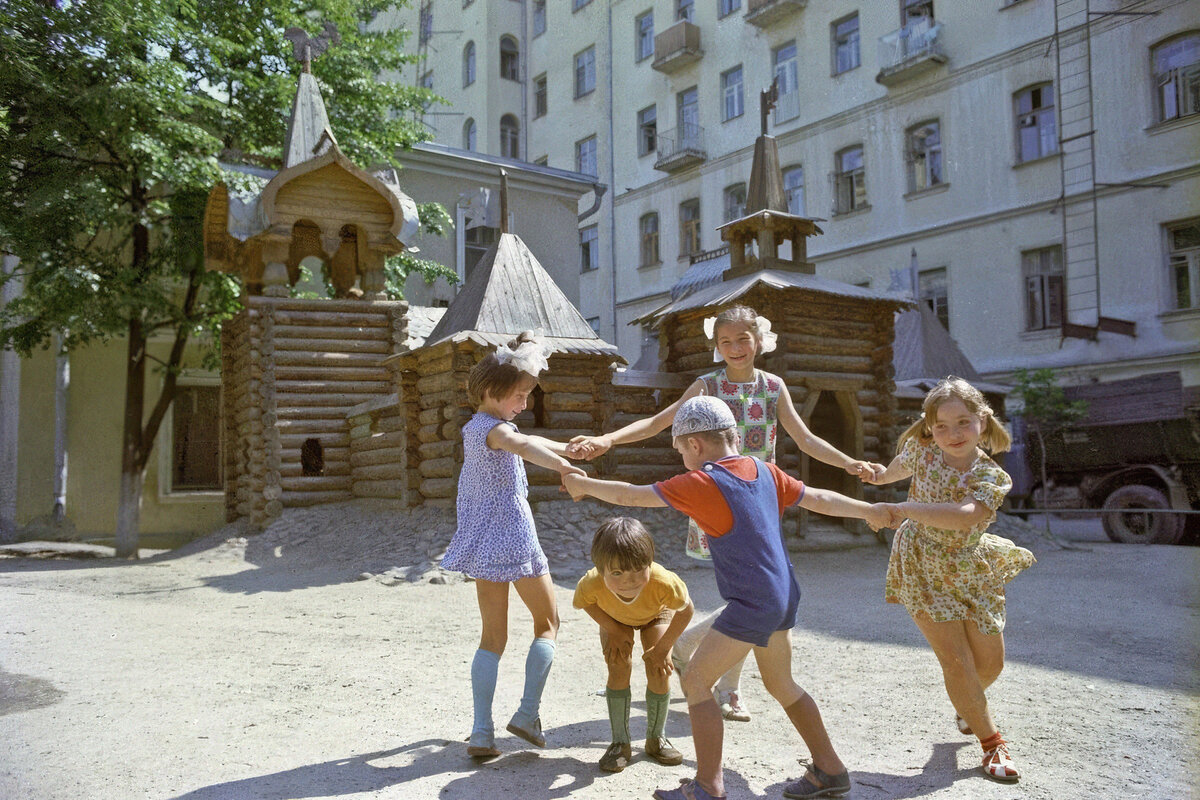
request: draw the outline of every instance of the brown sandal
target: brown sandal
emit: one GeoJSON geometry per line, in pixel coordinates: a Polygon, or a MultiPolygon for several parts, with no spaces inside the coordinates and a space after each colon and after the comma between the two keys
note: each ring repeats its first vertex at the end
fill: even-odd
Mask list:
{"type": "Polygon", "coordinates": [[[840,797],[846,795],[851,790],[851,782],[847,770],[835,776],[825,772],[812,763],[801,761],[801,765],[807,768],[812,774],[818,783],[814,783],[807,775],[798,781],[786,785],[783,790],[783,797],[795,800],[804,800],[808,798],[831,797],[840,797]]]}

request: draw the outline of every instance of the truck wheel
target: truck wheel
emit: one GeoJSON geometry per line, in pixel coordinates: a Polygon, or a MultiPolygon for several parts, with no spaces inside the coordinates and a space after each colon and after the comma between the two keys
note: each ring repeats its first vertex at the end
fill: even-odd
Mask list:
{"type": "Polygon", "coordinates": [[[1142,485],[1126,485],[1117,489],[1106,498],[1104,505],[1106,512],[1102,516],[1102,524],[1107,535],[1111,540],[1122,543],[1177,544],[1182,538],[1184,517],[1180,515],[1162,514],[1138,514],[1137,509],[1169,509],[1170,505],[1166,496],[1157,489],[1142,485]]]}

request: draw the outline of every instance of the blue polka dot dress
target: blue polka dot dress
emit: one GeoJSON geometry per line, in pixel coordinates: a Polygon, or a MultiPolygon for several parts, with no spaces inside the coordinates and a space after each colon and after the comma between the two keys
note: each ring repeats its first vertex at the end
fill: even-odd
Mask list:
{"type": "Polygon", "coordinates": [[[528,499],[528,483],[522,459],[515,454],[488,447],[486,437],[496,425],[516,425],[485,413],[477,411],[463,428],[464,463],[459,477],[457,497],[457,528],[441,565],[446,569],[463,572],[473,578],[496,582],[510,582],[522,578],[540,576],[549,572],[548,563],[539,543],[528,499]]]}

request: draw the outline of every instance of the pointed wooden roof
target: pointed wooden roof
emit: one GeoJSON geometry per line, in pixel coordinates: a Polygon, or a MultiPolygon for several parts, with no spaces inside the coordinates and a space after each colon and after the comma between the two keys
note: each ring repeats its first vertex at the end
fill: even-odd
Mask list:
{"type": "Polygon", "coordinates": [[[768,210],[788,213],[788,206],[783,184],[776,138],[764,134],[756,138],[745,206],[744,215],[748,216],[762,210],[768,210]]]}
{"type": "Polygon", "coordinates": [[[284,146],[283,159],[284,170],[314,158],[323,153],[329,146],[337,148],[337,143],[331,128],[321,93],[314,75],[306,71],[300,74],[284,146]]]}
{"type": "Polygon", "coordinates": [[[522,331],[540,329],[550,347],[557,352],[608,354],[623,362],[615,346],[601,339],[541,265],[519,236],[503,232],[497,241],[482,257],[441,319],[426,339],[426,347],[447,339],[461,340],[469,338],[483,344],[496,345],[504,343],[522,331]]]}

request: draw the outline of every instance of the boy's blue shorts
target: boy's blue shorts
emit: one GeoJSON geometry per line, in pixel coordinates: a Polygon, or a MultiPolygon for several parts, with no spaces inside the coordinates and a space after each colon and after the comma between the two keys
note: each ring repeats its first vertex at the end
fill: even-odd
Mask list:
{"type": "Polygon", "coordinates": [[[786,607],[780,612],[765,612],[761,609],[751,607],[737,600],[730,601],[714,622],[712,628],[736,640],[749,643],[759,647],[766,647],[771,635],[777,631],[792,629],[796,624],[798,619],[799,587],[793,582],[786,607]]]}

